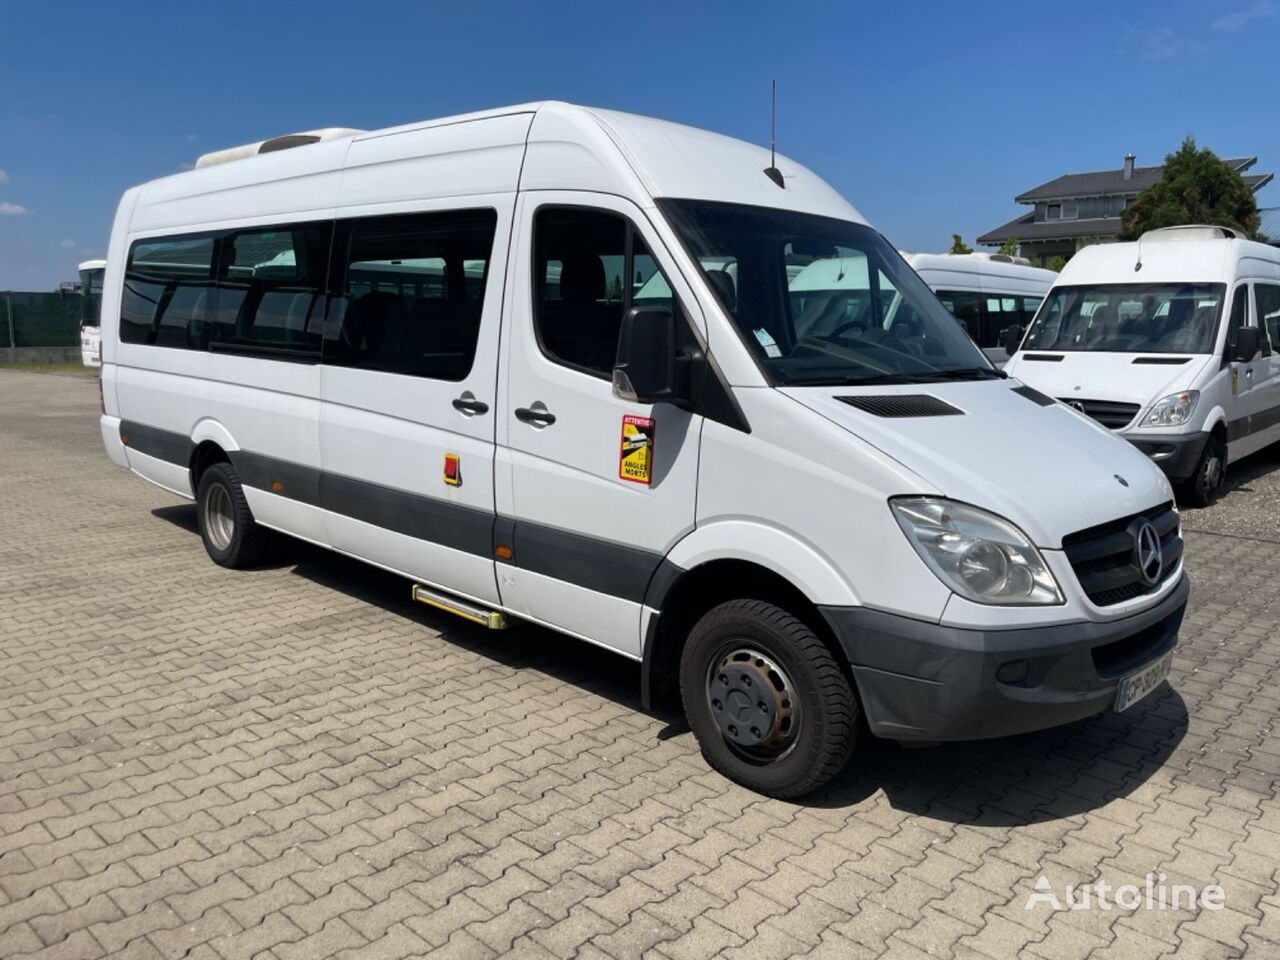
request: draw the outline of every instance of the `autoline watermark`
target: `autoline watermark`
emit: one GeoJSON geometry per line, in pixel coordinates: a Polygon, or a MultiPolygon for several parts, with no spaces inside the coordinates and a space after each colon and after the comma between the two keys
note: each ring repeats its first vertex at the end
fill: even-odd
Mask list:
{"type": "Polygon", "coordinates": [[[1102,879],[1090,883],[1066,886],[1061,897],[1047,877],[1040,875],[1035,882],[1035,891],[1029,895],[1024,908],[1030,910],[1046,905],[1053,910],[1119,910],[1123,911],[1152,910],[1220,910],[1225,906],[1226,894],[1222,886],[1213,883],[1200,888],[1187,884],[1168,883],[1166,873],[1147,873],[1143,885],[1131,884],[1113,885],[1102,879]]]}

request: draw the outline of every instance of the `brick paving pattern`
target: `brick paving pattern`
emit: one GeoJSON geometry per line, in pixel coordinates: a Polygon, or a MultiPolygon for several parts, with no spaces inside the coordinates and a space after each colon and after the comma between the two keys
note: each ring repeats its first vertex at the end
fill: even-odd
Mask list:
{"type": "Polygon", "coordinates": [[[409,602],[407,582],[312,548],[288,543],[265,569],[233,573],[209,563],[195,534],[193,508],[109,465],[98,444],[94,382],[0,372],[0,957],[271,958],[450,956],[729,958],[743,957],[1182,958],[1280,955],[1280,737],[1280,541],[1189,533],[1188,562],[1196,585],[1171,683],[1124,715],[1106,715],[1069,728],[995,742],[912,750],[872,743],[834,784],[800,804],[768,800],[738,788],[708,770],[679,716],[640,710],[636,667],[595,649],[531,627],[491,634],[409,602]],[[1224,910],[1025,910],[1040,873],[1054,884],[1139,882],[1153,870],[1176,882],[1225,887],[1224,910]]]}

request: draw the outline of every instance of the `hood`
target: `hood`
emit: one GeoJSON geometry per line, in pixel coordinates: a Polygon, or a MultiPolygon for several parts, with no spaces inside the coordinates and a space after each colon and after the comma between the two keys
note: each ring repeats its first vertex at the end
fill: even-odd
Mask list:
{"type": "Polygon", "coordinates": [[[1190,387],[1211,357],[1204,355],[1139,354],[1080,351],[1020,351],[1011,358],[1004,368],[1005,372],[1049,396],[1063,400],[1082,399],[1135,403],[1144,408],[1155,400],[1190,387]],[[1164,360],[1185,359],[1186,363],[1134,363],[1138,359],[1148,358],[1164,360]],[[1063,358],[1051,361],[1028,360],[1027,355],[1063,358]]]}
{"type": "Polygon", "coordinates": [[[988,510],[1016,523],[1038,547],[1057,549],[1066,534],[1148,509],[1173,499],[1171,489],[1159,468],[1133,446],[1085,416],[1059,403],[1043,404],[1014,391],[1020,384],[1009,379],[876,387],[783,387],[781,392],[837,424],[905,466],[947,497],[988,510]],[[839,398],[871,399],[930,396],[958,410],[959,414],[922,416],[881,416],[839,398]]]}

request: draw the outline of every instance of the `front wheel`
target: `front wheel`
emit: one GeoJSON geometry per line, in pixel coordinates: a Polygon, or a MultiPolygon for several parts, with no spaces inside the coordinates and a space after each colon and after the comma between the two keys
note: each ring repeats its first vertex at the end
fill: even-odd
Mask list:
{"type": "Polygon", "coordinates": [[[1183,483],[1180,491],[1182,498],[1188,505],[1200,508],[1208,507],[1217,499],[1221,492],[1225,477],[1227,453],[1226,444],[1220,436],[1212,435],[1206,443],[1192,475],[1183,483]]]}
{"type": "Polygon", "coordinates": [[[773,797],[786,798],[804,795],[832,778],[846,763],[856,743],[859,711],[854,693],[830,651],[807,625],[780,607],[764,602],[744,599],[722,603],[703,616],[691,631],[681,659],[680,684],[685,714],[707,762],[725,776],[748,788],[773,797]]]}

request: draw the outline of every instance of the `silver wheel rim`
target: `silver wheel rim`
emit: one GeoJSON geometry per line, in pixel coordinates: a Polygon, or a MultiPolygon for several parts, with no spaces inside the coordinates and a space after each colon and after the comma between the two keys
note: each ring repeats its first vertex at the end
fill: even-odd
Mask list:
{"type": "Polygon", "coordinates": [[[705,686],[708,708],[726,743],[735,754],[752,763],[764,765],[774,763],[789,755],[797,744],[801,722],[801,705],[795,688],[777,659],[744,642],[736,642],[727,646],[709,665],[705,686]]]}
{"type": "Polygon", "coordinates": [[[209,488],[205,499],[203,511],[204,529],[211,544],[219,551],[229,549],[234,533],[235,522],[231,499],[228,490],[220,483],[212,483],[209,488]]]}

